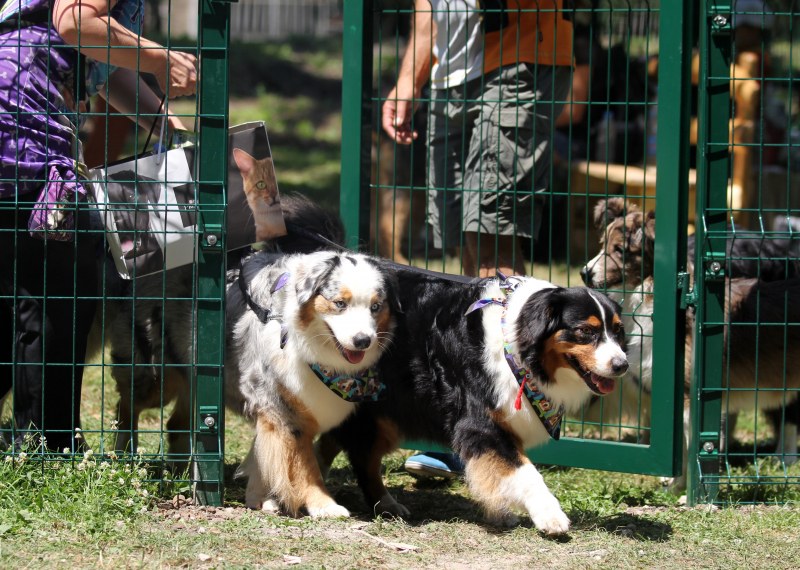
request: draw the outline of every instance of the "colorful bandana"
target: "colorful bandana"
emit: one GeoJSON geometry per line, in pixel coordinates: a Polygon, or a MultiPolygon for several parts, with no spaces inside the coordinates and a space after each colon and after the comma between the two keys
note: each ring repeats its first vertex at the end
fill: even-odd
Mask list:
{"type": "Polygon", "coordinates": [[[359,372],[355,375],[339,374],[318,364],[308,365],[314,373],[331,391],[344,400],[356,403],[360,402],[377,401],[381,399],[386,386],[379,379],[376,368],[369,368],[359,372]]]}
{"type": "Polygon", "coordinates": [[[508,298],[522,282],[519,278],[507,277],[498,271],[503,298],[492,298],[480,299],[468,307],[467,314],[492,304],[501,306],[503,310],[501,318],[501,327],[503,334],[503,346],[505,358],[520,387],[514,406],[516,410],[521,410],[521,398],[523,393],[550,436],[557,441],[560,437],[560,426],[565,410],[563,405],[556,407],[551,402],[541,391],[535,383],[532,372],[527,368],[519,365],[512,351],[512,344],[509,339],[506,317],[508,298]]]}

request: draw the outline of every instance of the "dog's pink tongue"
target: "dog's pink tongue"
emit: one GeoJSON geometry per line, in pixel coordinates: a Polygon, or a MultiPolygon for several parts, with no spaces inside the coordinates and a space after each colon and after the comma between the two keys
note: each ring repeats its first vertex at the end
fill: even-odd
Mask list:
{"type": "Polygon", "coordinates": [[[606,378],[592,373],[592,381],[593,383],[601,394],[607,394],[613,391],[615,386],[615,380],[612,378],[606,378]]]}
{"type": "Polygon", "coordinates": [[[365,353],[364,351],[353,351],[348,349],[344,349],[343,351],[346,358],[350,363],[356,364],[362,361],[364,357],[365,353]]]}

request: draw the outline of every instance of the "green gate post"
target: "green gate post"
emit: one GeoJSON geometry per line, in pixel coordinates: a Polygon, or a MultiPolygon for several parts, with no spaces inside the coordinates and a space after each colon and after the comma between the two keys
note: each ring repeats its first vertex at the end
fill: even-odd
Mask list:
{"type": "Polygon", "coordinates": [[[695,326],[695,353],[691,399],[692,435],[689,451],[687,498],[690,504],[714,501],[718,490],[720,430],[721,418],[722,358],[724,347],[725,246],[727,225],[727,185],[730,163],[729,153],[730,77],[732,29],[731,1],[703,0],[701,4],[700,51],[700,74],[698,115],[697,208],[695,271],[697,298],[697,316],[695,326]]]}
{"type": "Polygon", "coordinates": [[[652,403],[653,428],[651,432],[651,446],[668,451],[663,461],[674,476],[682,471],[684,435],[683,410],[684,406],[685,314],[688,281],[680,277],[686,274],[687,256],[688,196],[690,161],[689,149],[691,105],[691,66],[693,39],[696,20],[692,1],[662,3],[660,19],[658,87],[658,126],[668,126],[657,130],[657,178],[656,182],[657,238],[654,245],[654,345],[659,347],[672,346],[673,350],[653,350],[652,403]]]}
{"type": "Polygon", "coordinates": [[[201,504],[222,505],[224,489],[224,392],[223,388],[225,264],[225,220],[227,161],[228,53],[230,7],[229,3],[212,0],[200,0],[198,43],[201,61],[199,95],[200,108],[197,164],[199,236],[197,297],[196,374],[193,459],[194,471],[193,479],[195,499],[201,504]]]}
{"type": "Polygon", "coordinates": [[[346,246],[357,250],[361,240],[368,238],[369,228],[371,153],[371,126],[373,98],[372,87],[373,40],[373,0],[348,0],[344,5],[342,110],[341,175],[340,209],[347,237],[346,246]]]}

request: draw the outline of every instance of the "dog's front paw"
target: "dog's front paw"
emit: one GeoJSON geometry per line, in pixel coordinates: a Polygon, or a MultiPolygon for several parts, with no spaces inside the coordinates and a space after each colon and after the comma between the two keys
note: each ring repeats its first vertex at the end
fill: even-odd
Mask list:
{"type": "Polygon", "coordinates": [[[258,510],[272,514],[277,514],[280,510],[279,504],[274,500],[270,498],[262,499],[258,497],[246,497],[245,502],[246,507],[253,510],[258,510]]]}
{"type": "Polygon", "coordinates": [[[334,502],[328,505],[320,507],[308,507],[308,513],[313,518],[346,518],[350,516],[348,509],[334,502]]]}
{"type": "Polygon", "coordinates": [[[404,518],[409,517],[411,513],[408,508],[396,501],[396,500],[391,494],[387,493],[374,505],[374,512],[375,516],[387,514],[393,516],[404,518]]]}
{"type": "Polygon", "coordinates": [[[260,511],[272,514],[277,514],[280,510],[280,506],[278,502],[273,499],[265,499],[260,506],[260,511]]]}
{"type": "Polygon", "coordinates": [[[530,512],[531,518],[536,528],[548,535],[556,535],[565,534],[569,529],[570,522],[568,518],[561,508],[557,501],[553,498],[552,502],[548,501],[547,504],[541,505],[534,511],[530,512]]]}
{"type": "Polygon", "coordinates": [[[504,511],[500,512],[495,512],[487,513],[485,518],[488,523],[494,526],[504,528],[510,528],[519,525],[521,521],[518,515],[509,511],[504,511]]]}
{"type": "Polygon", "coordinates": [[[664,477],[660,479],[661,484],[671,493],[679,496],[685,492],[687,484],[685,476],[681,475],[676,477],[664,477]]]}

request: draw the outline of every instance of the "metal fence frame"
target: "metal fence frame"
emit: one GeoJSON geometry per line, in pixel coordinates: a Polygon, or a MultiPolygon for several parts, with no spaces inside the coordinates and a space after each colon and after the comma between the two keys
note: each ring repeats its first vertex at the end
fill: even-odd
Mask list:
{"type": "Polygon", "coordinates": [[[201,0],[198,47],[201,61],[199,109],[199,152],[198,163],[199,197],[198,212],[201,245],[199,249],[198,268],[197,346],[204,348],[197,351],[196,374],[196,399],[194,421],[193,479],[195,496],[202,504],[221,505],[223,501],[224,483],[224,400],[223,374],[225,335],[225,285],[226,253],[225,242],[228,123],[228,57],[230,22],[230,3],[218,0],[201,0]]]}
{"type": "MultiPolygon", "coordinates": [[[[787,216],[798,213],[787,193],[784,205],[776,209],[765,207],[762,181],[759,177],[757,203],[742,207],[731,203],[728,194],[729,180],[735,164],[734,148],[749,145],[734,141],[731,126],[734,110],[729,92],[731,81],[787,81],[791,95],[792,77],[766,76],[761,69],[762,77],[739,79],[731,74],[736,55],[733,38],[735,18],[745,15],[757,18],[767,14],[750,14],[735,1],[702,0],[699,7],[700,84],[698,114],[698,166],[696,208],[698,219],[696,238],[694,299],[696,311],[693,381],[690,392],[692,431],[688,451],[688,503],[729,501],[721,492],[738,485],[747,492],[738,502],[760,501],[768,487],[779,488],[774,500],[780,501],[780,493],[791,485],[800,485],[800,475],[788,471],[785,459],[760,453],[755,432],[752,452],[746,455],[751,458],[755,473],[739,473],[731,470],[730,437],[724,447],[726,417],[731,410],[724,407],[723,399],[739,388],[729,386],[730,364],[723,366],[723,362],[730,359],[730,338],[737,326],[757,326],[755,357],[759,358],[759,333],[766,326],[782,325],[785,339],[791,327],[797,328],[798,322],[789,322],[789,313],[784,307],[784,322],[761,321],[759,314],[755,322],[735,322],[726,309],[733,311],[725,294],[729,292],[732,265],[738,258],[725,247],[732,237],[742,235],[742,240],[797,239],[790,228],[784,233],[767,228],[767,218],[778,211],[787,216]],[[737,216],[758,216],[744,232],[736,232],[737,216]],[[760,463],[765,460],[777,463],[777,472],[763,471],[760,463]]],[[[771,388],[760,386],[759,370],[757,365],[754,374],[754,395],[757,413],[759,393],[764,394],[771,388]]],[[[786,385],[787,366],[791,366],[784,351],[783,375],[784,407],[793,389],[786,385]]],[[[791,152],[794,145],[787,136],[787,176],[791,187],[791,152]]],[[[789,30],[793,28],[793,19],[800,15],[793,8],[779,16],[789,19],[789,30]]],[[[786,264],[797,261],[796,254],[787,253],[786,264]]],[[[763,105],[757,118],[764,120],[763,105]]],[[[757,145],[763,150],[765,143],[762,138],[757,145]]],[[[790,40],[789,63],[793,46],[790,40]]]]}
{"type": "MultiPolygon", "coordinates": [[[[197,89],[198,109],[191,114],[198,128],[193,177],[197,194],[194,198],[198,222],[194,242],[198,258],[190,302],[196,302],[196,317],[185,325],[194,328],[192,336],[203,349],[197,351],[191,362],[180,364],[188,371],[191,410],[187,436],[190,441],[192,471],[188,475],[188,482],[199,504],[222,505],[224,486],[224,419],[223,364],[225,313],[224,303],[226,258],[225,239],[228,124],[228,68],[230,3],[219,0],[200,0],[197,44],[189,48],[167,38],[165,49],[192,49],[201,67],[197,89]]],[[[101,395],[98,429],[75,429],[74,440],[89,437],[99,442],[92,451],[97,459],[114,459],[148,466],[148,476],[165,484],[184,483],[175,479],[181,475],[164,472],[167,462],[186,460],[168,454],[164,449],[147,452],[141,448],[130,453],[117,453],[110,442],[119,432],[115,421],[107,422],[106,397],[112,391],[104,375],[115,366],[122,367],[149,366],[141,363],[112,363],[103,352],[98,363],[84,363],[85,370],[91,367],[104,371],[99,383],[101,395]]],[[[119,302],[136,303],[136,281],[132,287],[133,297],[119,296],[107,288],[107,278],[103,276],[98,297],[74,297],[103,304],[97,314],[102,326],[99,344],[104,347],[107,337],[106,325],[111,322],[110,305],[119,302]]],[[[71,450],[49,450],[44,444],[30,449],[17,449],[11,445],[4,453],[7,459],[24,452],[31,461],[52,462],[74,462],[85,452],[79,444],[71,450]]],[[[166,418],[163,408],[159,416],[159,447],[164,447],[166,418]]],[[[26,430],[27,426],[12,425],[7,433],[13,438],[16,430],[26,430]]],[[[120,114],[106,110],[101,113],[107,121],[120,114]]],[[[84,361],[84,355],[73,354],[73,366],[84,361]]],[[[162,288],[164,303],[172,293],[162,288]]],[[[18,361],[5,363],[11,371],[18,361]]],[[[137,108],[134,113],[137,117],[143,113],[137,108]]],[[[153,433],[143,429],[136,434],[153,433]]],[[[88,232],[105,232],[94,228],[88,232]]]]}

